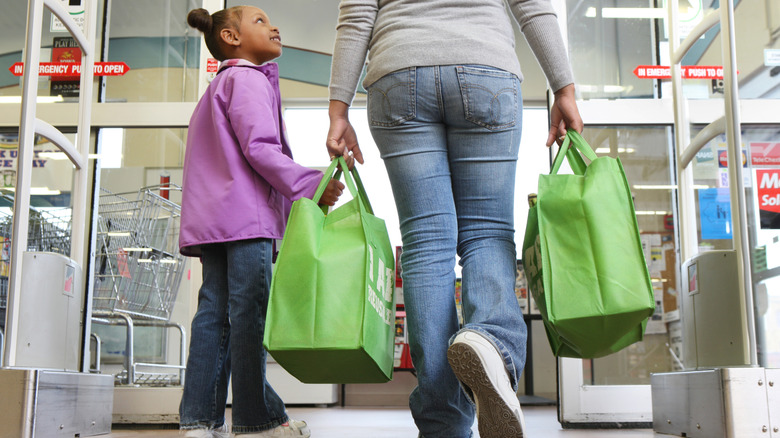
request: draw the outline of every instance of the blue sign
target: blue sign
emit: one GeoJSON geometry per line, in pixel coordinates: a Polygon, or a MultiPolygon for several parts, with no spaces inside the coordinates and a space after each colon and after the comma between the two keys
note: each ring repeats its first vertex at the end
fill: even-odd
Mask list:
{"type": "Polygon", "coordinates": [[[701,236],[702,240],[718,239],[732,239],[731,224],[730,197],[728,188],[710,188],[708,189],[700,189],[698,193],[701,230],[701,236]]]}

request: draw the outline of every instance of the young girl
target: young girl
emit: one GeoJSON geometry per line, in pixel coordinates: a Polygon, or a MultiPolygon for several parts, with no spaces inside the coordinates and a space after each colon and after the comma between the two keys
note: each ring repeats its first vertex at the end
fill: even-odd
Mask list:
{"type": "MultiPolygon", "coordinates": [[[[197,105],[190,121],[184,168],[180,250],[183,255],[202,257],[203,283],[199,291],[197,311],[192,322],[190,347],[180,411],[180,428],[188,430],[186,437],[229,437],[224,416],[228,381],[232,374],[232,432],[242,437],[310,437],[306,422],[289,420],[283,402],[267,381],[265,375],[266,353],[262,346],[275,240],[282,238],[291,202],[300,198],[313,196],[323,174],[294,163],[285,135],[281,112],[278,69],[276,64],[267,62],[280,56],[282,51],[279,29],[271,25],[265,12],[255,7],[239,6],[219,11],[211,15],[204,9],[191,10],[187,23],[203,32],[208,49],[215,58],[222,62],[220,70],[197,105]]],[[[331,179],[320,202],[325,205],[334,205],[345,185],[331,179]]]]}

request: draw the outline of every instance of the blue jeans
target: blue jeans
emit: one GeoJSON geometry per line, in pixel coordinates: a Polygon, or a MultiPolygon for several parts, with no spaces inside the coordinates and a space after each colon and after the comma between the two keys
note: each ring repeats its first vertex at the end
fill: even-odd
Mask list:
{"type": "Polygon", "coordinates": [[[257,432],[277,427],[288,420],[284,404],[265,378],[266,352],[262,346],[271,279],[273,244],[271,239],[255,239],[205,245],[202,250],[203,281],[198,298],[198,308],[192,322],[190,346],[180,410],[180,425],[182,429],[219,427],[224,424],[228,382],[232,374],[232,409],[233,433],[257,432]]]}
{"type": "Polygon", "coordinates": [[[475,414],[473,405],[461,388],[447,361],[446,350],[459,330],[477,331],[493,343],[501,354],[515,390],[525,362],[527,331],[514,291],[516,264],[513,215],[515,175],[521,131],[522,104],[519,79],[514,75],[488,66],[452,66],[406,68],[387,75],[368,88],[368,114],[371,131],[385,164],[392,187],[399,217],[403,243],[402,263],[403,289],[412,359],[418,378],[418,385],[410,395],[410,408],[422,438],[464,438],[470,436],[475,414]],[[462,295],[464,326],[459,326],[454,299],[456,254],[462,267],[462,295]]]}

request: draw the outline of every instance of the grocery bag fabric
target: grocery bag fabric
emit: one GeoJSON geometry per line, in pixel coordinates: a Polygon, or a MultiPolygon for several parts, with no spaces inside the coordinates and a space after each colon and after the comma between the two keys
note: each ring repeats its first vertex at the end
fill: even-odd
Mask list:
{"type": "Polygon", "coordinates": [[[306,383],[373,383],[386,382],[392,378],[394,345],[395,314],[393,301],[394,283],[394,256],[384,221],[374,215],[356,168],[349,172],[344,159],[340,157],[331,163],[313,199],[304,198],[294,202],[274,270],[267,314],[264,346],[276,362],[300,381],[306,383]],[[353,199],[328,213],[318,202],[329,180],[342,173],[353,199]]]}
{"type": "Polygon", "coordinates": [[[640,238],[631,194],[620,158],[598,157],[577,131],[569,130],[548,175],[540,174],[536,204],[530,208],[523,244],[523,262],[532,295],[540,310],[548,340],[555,355],[560,357],[595,358],[611,354],[642,340],[647,320],[654,312],[656,304],[640,238]],[[565,156],[575,174],[558,174],[565,156]],[[587,165],[583,157],[591,161],[587,165]]]}

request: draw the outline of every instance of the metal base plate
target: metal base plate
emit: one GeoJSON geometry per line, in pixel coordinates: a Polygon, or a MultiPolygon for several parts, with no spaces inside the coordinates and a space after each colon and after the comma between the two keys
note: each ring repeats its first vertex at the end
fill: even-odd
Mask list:
{"type": "Polygon", "coordinates": [[[653,374],[651,378],[653,417],[653,429],[659,433],[695,438],[747,438],[751,437],[780,438],[780,369],[741,367],[653,374]]]}
{"type": "Polygon", "coordinates": [[[0,399],[0,423],[2,427],[1,437],[29,438],[84,437],[110,433],[114,383],[112,376],[108,375],[50,371],[31,369],[0,369],[0,386],[4,394],[0,399]]]}

